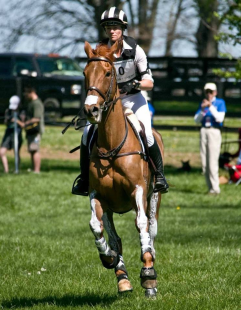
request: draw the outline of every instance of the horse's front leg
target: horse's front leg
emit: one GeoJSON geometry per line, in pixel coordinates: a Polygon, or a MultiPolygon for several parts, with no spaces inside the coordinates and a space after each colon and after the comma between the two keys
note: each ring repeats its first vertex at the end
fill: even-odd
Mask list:
{"type": "MultiPolygon", "coordinates": [[[[141,253],[141,259],[144,264],[140,274],[141,282],[142,287],[146,289],[146,296],[150,296],[152,297],[156,295],[156,291],[157,281],[156,282],[157,275],[155,270],[153,266],[155,257],[155,251],[153,245],[153,233],[152,231],[150,235],[149,225],[149,221],[147,215],[147,203],[143,188],[140,186],[136,187],[135,195],[136,207],[137,207],[136,212],[137,213],[136,220],[136,226],[138,230],[140,235],[141,253]]],[[[153,230],[153,226],[152,229],[153,230]]]]}
{"type": "Polygon", "coordinates": [[[100,202],[95,196],[96,196],[96,192],[94,190],[90,195],[91,215],[90,226],[91,230],[95,237],[95,243],[99,253],[100,257],[101,260],[105,268],[111,269],[116,267],[119,261],[118,253],[111,249],[106,240],[104,236],[103,214],[104,214],[103,209],[100,202]]]}
{"type": "Polygon", "coordinates": [[[108,241],[111,248],[113,250],[118,254],[119,260],[119,261],[115,268],[115,273],[117,278],[118,284],[118,292],[121,293],[132,291],[133,289],[130,282],[128,278],[128,274],[126,269],[122,255],[122,244],[121,239],[117,234],[113,220],[113,212],[109,211],[108,211],[103,214],[102,218],[104,223],[104,227],[108,235],[109,240],[108,241]]]}

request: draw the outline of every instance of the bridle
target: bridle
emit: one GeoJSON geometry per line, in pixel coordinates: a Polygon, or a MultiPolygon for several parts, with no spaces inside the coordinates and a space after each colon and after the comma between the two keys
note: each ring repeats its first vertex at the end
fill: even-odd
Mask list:
{"type": "MultiPolygon", "coordinates": [[[[112,62],[108,59],[102,56],[98,56],[100,57],[93,57],[89,59],[88,60],[88,64],[93,61],[103,61],[108,62],[111,66],[111,79],[109,87],[106,94],[105,94],[98,88],[94,86],[90,86],[87,90],[86,88],[86,93],[93,90],[97,92],[104,100],[104,104],[99,108],[104,111],[108,111],[107,110],[111,105],[116,103],[120,98],[120,97],[117,98],[111,101],[110,102],[110,97],[113,87],[113,85],[115,74],[114,66],[112,62]]],[[[117,88],[117,84],[116,82],[116,86],[117,88]]]]}

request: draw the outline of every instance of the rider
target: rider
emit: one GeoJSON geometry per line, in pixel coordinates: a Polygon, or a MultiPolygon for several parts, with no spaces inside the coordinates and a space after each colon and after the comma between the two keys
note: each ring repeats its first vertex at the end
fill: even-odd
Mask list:
{"type": "MultiPolygon", "coordinates": [[[[141,93],[141,89],[147,91],[153,89],[153,80],[150,69],[148,67],[147,58],[142,48],[137,44],[133,38],[123,35],[124,30],[127,29],[128,22],[126,14],[121,10],[115,7],[112,7],[108,10],[104,11],[101,17],[100,25],[103,27],[108,37],[109,38],[101,42],[111,46],[117,41],[119,42],[118,49],[114,55],[115,57],[114,65],[116,70],[118,86],[122,95],[122,103],[123,107],[132,109],[137,117],[144,125],[147,139],[149,154],[156,168],[155,177],[154,192],[159,192],[164,193],[168,192],[169,186],[164,176],[162,156],[157,143],[152,133],[151,120],[146,100],[141,93]]],[[[89,165],[87,165],[89,157],[89,152],[87,144],[87,135],[90,126],[86,126],[81,141],[81,156],[80,161],[81,173],[76,179],[73,185],[72,194],[87,196],[88,194],[88,189],[89,165]]]]}

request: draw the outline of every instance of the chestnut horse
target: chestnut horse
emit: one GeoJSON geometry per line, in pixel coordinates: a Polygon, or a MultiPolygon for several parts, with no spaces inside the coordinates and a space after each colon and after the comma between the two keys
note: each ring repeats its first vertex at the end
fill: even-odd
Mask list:
{"type": "MultiPolygon", "coordinates": [[[[161,193],[153,193],[153,174],[149,168],[147,161],[143,159],[141,145],[124,114],[116,79],[116,73],[113,63],[114,57],[113,55],[117,48],[115,43],[111,48],[103,44],[97,46],[95,50],[91,48],[89,43],[85,41],[85,51],[88,57],[88,62],[84,70],[86,91],[85,113],[90,123],[98,125],[98,137],[90,155],[89,178],[89,190],[91,213],[90,227],[95,237],[95,243],[104,267],[114,269],[118,283],[118,289],[120,293],[129,291],[133,289],[130,283],[122,255],[122,245],[121,240],[116,231],[113,220],[113,213],[124,213],[132,210],[136,211],[136,227],[139,233],[141,248],[141,258],[143,265],[140,276],[142,286],[145,290],[146,297],[155,297],[157,289],[156,272],[153,266],[155,258],[154,239],[157,233],[157,223],[161,197],[161,193]],[[104,228],[108,235],[108,243],[104,236],[104,228]]],[[[163,145],[161,137],[157,132],[153,132],[163,154],[163,145]]]]}

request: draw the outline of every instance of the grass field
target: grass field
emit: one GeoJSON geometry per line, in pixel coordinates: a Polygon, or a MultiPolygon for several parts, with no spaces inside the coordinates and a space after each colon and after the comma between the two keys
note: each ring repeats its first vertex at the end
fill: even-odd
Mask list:
{"type": "MultiPolygon", "coordinates": [[[[155,115],[154,120],[154,124],[159,125],[169,125],[176,126],[177,124],[181,126],[197,126],[197,125],[194,121],[194,117],[176,116],[167,116],[163,117],[162,115],[155,115]]],[[[224,126],[230,128],[234,127],[238,128],[241,127],[241,113],[239,118],[233,118],[225,117],[225,119],[224,126]]],[[[223,132],[225,132],[225,129],[223,129],[223,132]]]]}
{"type": "MultiPolygon", "coordinates": [[[[180,113],[188,113],[185,115],[193,115],[196,113],[198,106],[199,102],[183,101],[167,101],[164,100],[160,101],[156,101],[154,102],[154,106],[156,110],[157,113],[161,115],[170,114],[177,115],[180,113]]],[[[235,116],[235,114],[241,116],[241,107],[240,103],[237,103],[229,102],[227,103],[226,104],[227,112],[227,116],[231,115],[235,116]]]]}
{"type": "MultiPolygon", "coordinates": [[[[166,150],[166,175],[172,185],[170,192],[163,197],[155,246],[157,254],[155,267],[158,274],[158,294],[156,300],[149,300],[144,297],[144,291],[139,284],[139,275],[141,267],[139,237],[134,224],[135,215],[131,212],[123,215],[115,215],[116,228],[123,241],[124,257],[134,291],[128,296],[118,296],[116,281],[113,271],[104,269],[100,263],[94,243],[94,238],[89,228],[90,210],[88,198],[70,195],[72,183],[78,172],[78,154],[68,154],[68,151],[79,143],[80,133],[70,129],[63,137],[59,127],[47,127],[42,142],[42,171],[40,175],[27,172],[31,164],[24,144],[23,148],[20,174],[0,175],[1,200],[0,205],[1,215],[0,222],[0,273],[1,277],[0,304],[2,309],[122,309],[169,309],[241,310],[241,274],[240,267],[241,255],[240,236],[241,202],[240,187],[229,184],[221,185],[221,194],[216,197],[206,196],[206,187],[200,166],[198,143],[198,132],[166,131],[162,132],[166,150]],[[181,161],[189,159],[192,167],[189,173],[180,171],[181,161]]],[[[10,170],[14,169],[13,155],[9,152],[10,170]]],[[[235,139],[238,135],[229,133],[227,138],[235,139]]],[[[5,128],[0,125],[0,138],[5,128]]],[[[237,145],[231,145],[232,150],[236,151],[237,145]]],[[[220,174],[226,174],[221,169],[220,174]]]]}

